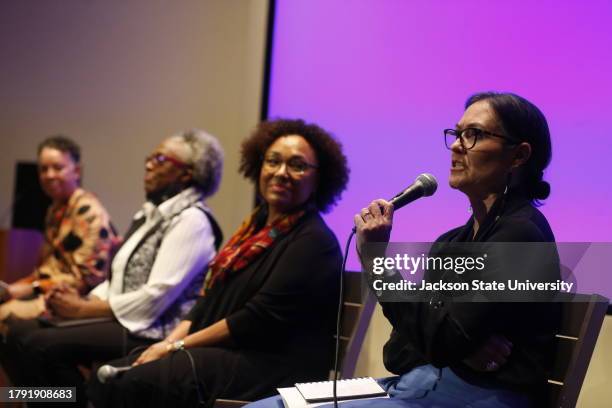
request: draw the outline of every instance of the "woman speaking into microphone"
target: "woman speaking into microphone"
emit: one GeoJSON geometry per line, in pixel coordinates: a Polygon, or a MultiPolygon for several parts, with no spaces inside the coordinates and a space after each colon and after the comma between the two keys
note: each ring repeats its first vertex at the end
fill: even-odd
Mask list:
{"type": "MultiPolygon", "coordinates": [[[[391,335],[384,348],[383,355],[386,368],[399,376],[380,381],[391,397],[387,400],[349,402],[343,406],[411,407],[442,406],[503,407],[536,406],[546,387],[546,371],[552,359],[554,332],[554,310],[545,305],[535,306],[529,303],[460,303],[451,299],[445,302],[381,302],[384,314],[393,326],[391,335]]],[[[437,243],[554,242],[554,236],[545,217],[535,206],[550,193],[550,185],[543,180],[543,172],[551,160],[551,141],[546,119],[537,107],[522,97],[509,93],[478,93],[467,99],[464,113],[455,128],[444,130],[445,144],[451,152],[449,186],[464,193],[473,212],[466,224],[448,231],[438,238],[437,243]]],[[[375,200],[355,217],[358,251],[362,255],[368,243],[389,241],[393,220],[393,205],[384,200],[375,200]]]]}

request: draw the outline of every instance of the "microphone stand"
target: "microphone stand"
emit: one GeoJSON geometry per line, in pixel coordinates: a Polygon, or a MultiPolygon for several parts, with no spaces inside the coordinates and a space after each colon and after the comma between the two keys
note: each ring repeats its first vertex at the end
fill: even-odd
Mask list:
{"type": "Polygon", "coordinates": [[[333,372],[334,370],[333,387],[333,398],[334,408],[338,407],[337,387],[337,383],[339,375],[339,362],[340,340],[341,327],[344,292],[344,277],[348,255],[348,253],[352,239],[356,232],[354,227],[348,238],[346,243],[342,266],[341,267],[339,291],[339,299],[337,315],[335,344],[334,361],[334,365],[333,372]]]}

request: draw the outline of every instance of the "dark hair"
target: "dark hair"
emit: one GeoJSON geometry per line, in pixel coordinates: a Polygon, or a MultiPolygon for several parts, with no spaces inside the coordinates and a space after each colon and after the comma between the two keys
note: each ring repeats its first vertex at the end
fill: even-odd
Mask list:
{"type": "Polygon", "coordinates": [[[537,205],[550,195],[550,184],[543,180],[543,172],[550,163],[552,156],[552,148],[550,134],[546,118],[540,110],[535,105],[524,98],[512,93],[484,92],[475,94],[469,97],[465,105],[466,109],[477,101],[487,101],[500,122],[503,130],[507,136],[520,142],[528,142],[531,147],[531,155],[527,162],[523,165],[522,180],[519,181],[520,187],[524,194],[537,205]]]}
{"type": "Polygon", "coordinates": [[[265,153],[269,147],[279,137],[291,135],[300,135],[308,142],[317,155],[319,178],[318,186],[315,196],[316,207],[323,212],[328,211],[339,199],[348,182],[349,172],[346,158],[342,150],[342,146],[331,134],[314,124],[307,123],[302,120],[276,119],[276,120],[261,122],[250,136],[241,145],[241,161],[239,171],[247,178],[251,180],[257,185],[265,153]]]}
{"type": "Polygon", "coordinates": [[[81,150],[78,144],[69,138],[63,135],[55,135],[47,138],[38,145],[37,152],[39,156],[44,148],[50,148],[58,150],[64,153],[68,153],[71,157],[75,164],[79,164],[81,156],[81,150]]]}

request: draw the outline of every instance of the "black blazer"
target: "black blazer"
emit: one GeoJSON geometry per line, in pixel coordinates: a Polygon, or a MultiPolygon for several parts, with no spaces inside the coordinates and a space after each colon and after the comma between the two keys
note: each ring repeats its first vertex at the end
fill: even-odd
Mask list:
{"type": "MultiPolygon", "coordinates": [[[[403,303],[382,303],[383,311],[393,326],[391,336],[384,348],[384,362],[388,370],[397,374],[402,374],[421,364],[432,364],[438,367],[448,366],[465,381],[487,386],[503,388],[532,393],[540,392],[546,385],[547,372],[552,364],[554,335],[559,321],[559,305],[543,303],[463,303],[448,301],[440,305],[427,302],[403,303]],[[477,349],[488,336],[494,333],[505,335],[514,345],[507,363],[497,371],[484,373],[475,371],[461,362],[477,349]]],[[[511,195],[504,200],[499,200],[492,208],[476,236],[472,238],[473,222],[472,217],[465,225],[447,232],[438,238],[437,242],[554,242],[554,236],[544,216],[527,199],[511,195]]]]}
{"type": "Polygon", "coordinates": [[[232,342],[221,346],[247,357],[253,364],[245,369],[261,371],[261,382],[265,384],[272,371],[287,373],[280,384],[268,384],[271,391],[275,387],[302,381],[327,378],[332,356],[332,335],[334,331],[342,256],[337,240],[318,213],[310,212],[285,236],[278,239],[269,249],[250,265],[238,272],[229,275],[226,280],[213,286],[206,295],[199,300],[186,319],[192,321],[191,332],[197,331],[225,318],[228,324],[232,342]]]}

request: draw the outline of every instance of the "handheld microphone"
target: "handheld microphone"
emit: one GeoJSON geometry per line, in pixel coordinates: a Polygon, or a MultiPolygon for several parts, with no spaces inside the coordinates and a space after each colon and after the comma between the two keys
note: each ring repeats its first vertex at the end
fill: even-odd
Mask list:
{"type": "Polygon", "coordinates": [[[101,383],[105,383],[111,379],[115,378],[119,373],[126,371],[132,368],[132,366],[128,366],[116,367],[109,365],[102,365],[98,370],[97,375],[98,379],[101,383]]]}
{"type": "MultiPolygon", "coordinates": [[[[394,206],[394,211],[395,211],[416,200],[422,197],[425,197],[433,195],[437,189],[437,179],[431,174],[427,173],[423,173],[416,178],[414,183],[388,201],[394,206]]],[[[352,229],[353,234],[357,233],[357,228],[355,225],[352,229]]]]}
{"type": "Polygon", "coordinates": [[[390,202],[394,207],[395,211],[416,200],[422,197],[432,196],[437,191],[437,179],[431,174],[427,173],[423,173],[416,178],[415,182],[392,198],[390,202]]]}

